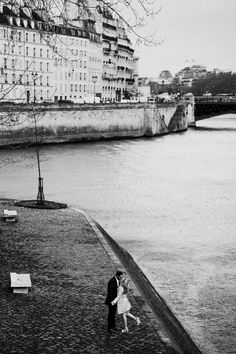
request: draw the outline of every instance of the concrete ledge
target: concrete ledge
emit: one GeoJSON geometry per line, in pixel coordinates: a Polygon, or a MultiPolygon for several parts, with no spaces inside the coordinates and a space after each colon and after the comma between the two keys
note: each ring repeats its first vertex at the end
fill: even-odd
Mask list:
{"type": "MultiPolygon", "coordinates": [[[[167,305],[164,300],[157,292],[153,286],[149,281],[145,275],[135,262],[130,254],[124,249],[115,241],[107,233],[97,222],[93,220],[95,225],[100,231],[110,246],[121,262],[131,275],[132,279],[149,305],[154,314],[160,319],[164,326],[167,333],[169,333],[171,337],[180,349],[182,353],[187,354],[201,354],[201,352],[178,320],[167,305]]],[[[169,340],[167,337],[167,341],[169,340]]]]}

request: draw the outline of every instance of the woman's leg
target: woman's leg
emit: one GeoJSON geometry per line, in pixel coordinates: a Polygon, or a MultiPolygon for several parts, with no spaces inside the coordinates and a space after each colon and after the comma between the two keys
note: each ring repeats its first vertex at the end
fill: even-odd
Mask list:
{"type": "Polygon", "coordinates": [[[140,324],[140,320],[139,317],[136,317],[128,311],[126,314],[128,316],[136,321],[138,325],[140,324]]]}
{"type": "Polygon", "coordinates": [[[135,320],[136,322],[136,317],[128,311],[126,314],[127,316],[135,320]]]}
{"type": "Polygon", "coordinates": [[[123,331],[122,329],[123,332],[128,332],[127,321],[127,316],[126,318],[127,313],[123,313],[122,316],[123,316],[124,326],[125,327],[123,331]]]}

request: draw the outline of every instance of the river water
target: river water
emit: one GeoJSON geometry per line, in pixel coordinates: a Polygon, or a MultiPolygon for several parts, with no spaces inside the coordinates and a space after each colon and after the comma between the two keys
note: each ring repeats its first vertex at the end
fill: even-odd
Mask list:
{"type": "MultiPolygon", "coordinates": [[[[216,354],[236,353],[235,333],[236,329],[235,307],[236,303],[236,247],[236,115],[226,115],[197,122],[197,129],[190,129],[186,132],[153,138],[46,146],[42,148],[41,166],[44,179],[44,191],[47,199],[64,202],[85,210],[101,224],[110,235],[129,251],[196,343],[203,353],[216,354]]],[[[37,193],[37,168],[32,148],[28,150],[0,150],[0,158],[8,159],[12,161],[0,168],[0,196],[24,199],[34,199],[37,193]]]]}

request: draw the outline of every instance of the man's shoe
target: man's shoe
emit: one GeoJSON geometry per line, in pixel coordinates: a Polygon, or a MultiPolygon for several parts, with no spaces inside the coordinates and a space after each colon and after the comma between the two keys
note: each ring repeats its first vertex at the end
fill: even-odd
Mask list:
{"type": "Polygon", "coordinates": [[[117,328],[108,328],[108,331],[109,333],[116,332],[119,330],[117,328]]]}

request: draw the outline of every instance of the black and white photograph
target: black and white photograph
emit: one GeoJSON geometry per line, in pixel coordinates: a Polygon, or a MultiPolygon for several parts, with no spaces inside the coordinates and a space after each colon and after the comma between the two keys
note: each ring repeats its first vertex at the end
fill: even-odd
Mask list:
{"type": "Polygon", "coordinates": [[[236,44],[236,0],[0,0],[0,307],[0,354],[236,354],[236,349],[236,44]]]}

